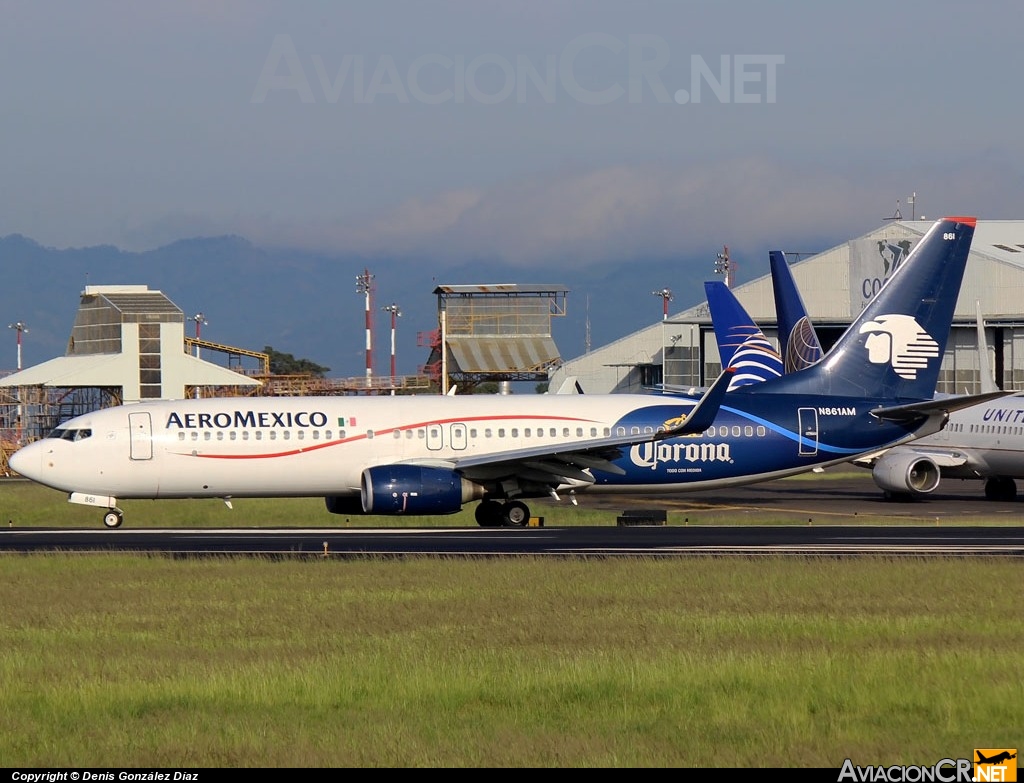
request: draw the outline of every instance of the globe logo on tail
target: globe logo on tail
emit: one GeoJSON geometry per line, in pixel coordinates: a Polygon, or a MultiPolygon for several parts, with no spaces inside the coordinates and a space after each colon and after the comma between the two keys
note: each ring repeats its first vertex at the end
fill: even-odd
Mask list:
{"type": "Polygon", "coordinates": [[[917,379],[917,371],[927,368],[928,360],[939,356],[939,345],[917,322],[912,316],[899,314],[880,315],[874,320],[868,321],[861,326],[859,333],[871,333],[864,343],[869,355],[869,361],[876,364],[890,364],[897,375],[904,379],[913,380],[917,379]]]}

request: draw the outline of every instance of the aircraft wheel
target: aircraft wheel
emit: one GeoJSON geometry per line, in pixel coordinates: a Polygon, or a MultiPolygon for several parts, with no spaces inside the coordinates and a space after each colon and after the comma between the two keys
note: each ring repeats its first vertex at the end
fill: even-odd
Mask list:
{"type": "Polygon", "coordinates": [[[1013,479],[1002,477],[988,479],[985,484],[985,495],[987,499],[999,501],[1013,501],[1016,497],[1016,486],[1013,479]]]}
{"type": "Polygon", "coordinates": [[[118,509],[112,509],[105,514],[103,520],[104,525],[109,529],[115,529],[121,526],[123,519],[123,512],[118,509]]]}
{"type": "Polygon", "coordinates": [[[518,527],[524,527],[528,525],[530,517],[530,512],[528,506],[524,503],[520,501],[511,501],[504,504],[502,508],[502,520],[505,526],[518,527]]]}
{"type": "Polygon", "coordinates": [[[484,500],[479,503],[474,512],[475,518],[478,524],[483,527],[497,527],[502,525],[502,513],[503,509],[502,504],[494,500],[484,500]]]}

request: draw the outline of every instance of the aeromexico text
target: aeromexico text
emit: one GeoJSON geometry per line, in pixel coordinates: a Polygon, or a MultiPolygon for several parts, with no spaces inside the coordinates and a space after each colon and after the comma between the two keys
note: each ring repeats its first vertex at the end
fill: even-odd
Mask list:
{"type": "Polygon", "coordinates": [[[195,429],[209,429],[214,428],[225,429],[233,427],[242,428],[318,428],[327,426],[328,420],[327,414],[321,411],[278,412],[268,411],[237,411],[211,413],[205,412],[180,414],[172,411],[168,416],[166,428],[195,429]]]}

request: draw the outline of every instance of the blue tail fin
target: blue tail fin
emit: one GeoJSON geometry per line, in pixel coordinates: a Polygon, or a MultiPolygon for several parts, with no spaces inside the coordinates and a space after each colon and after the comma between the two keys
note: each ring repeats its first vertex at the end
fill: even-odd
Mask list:
{"type": "Polygon", "coordinates": [[[721,281],[709,281],[704,284],[723,367],[735,368],[735,373],[729,385],[729,390],[742,386],[782,376],[783,365],[781,356],[742,306],[728,287],[721,281]]]}
{"type": "Polygon", "coordinates": [[[811,366],[821,359],[823,353],[820,342],[808,316],[785,256],[781,251],[770,251],[770,265],[779,331],[780,352],[783,358],[785,372],[789,373],[811,366]]]}
{"type": "Polygon", "coordinates": [[[817,364],[774,381],[745,387],[742,391],[840,395],[890,400],[925,400],[933,397],[976,225],[975,217],[948,217],[937,221],[833,347],[817,364]]]}

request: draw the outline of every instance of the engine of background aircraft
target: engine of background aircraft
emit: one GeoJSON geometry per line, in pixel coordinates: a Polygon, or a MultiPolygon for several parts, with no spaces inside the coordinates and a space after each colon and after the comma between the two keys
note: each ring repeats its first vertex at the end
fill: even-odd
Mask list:
{"type": "Polygon", "coordinates": [[[873,467],[872,474],[877,485],[887,492],[901,495],[920,496],[930,493],[938,487],[941,475],[938,465],[927,457],[918,454],[897,452],[883,455],[873,467]]]}

